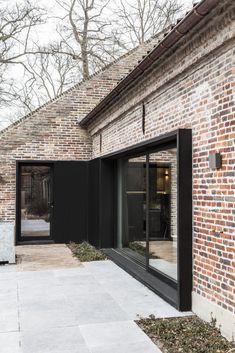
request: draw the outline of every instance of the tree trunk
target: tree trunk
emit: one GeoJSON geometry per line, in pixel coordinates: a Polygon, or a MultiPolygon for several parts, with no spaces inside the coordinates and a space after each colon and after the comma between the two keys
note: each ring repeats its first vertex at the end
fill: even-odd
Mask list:
{"type": "Polygon", "coordinates": [[[88,79],[89,77],[89,70],[88,57],[86,47],[84,48],[82,48],[82,54],[81,52],[82,60],[82,65],[83,79],[88,79]]]}

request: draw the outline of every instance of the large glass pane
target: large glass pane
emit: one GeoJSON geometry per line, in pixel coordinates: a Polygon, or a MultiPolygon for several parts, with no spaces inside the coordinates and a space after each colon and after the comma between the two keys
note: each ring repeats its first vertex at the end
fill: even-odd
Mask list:
{"type": "Polygon", "coordinates": [[[177,163],[176,148],[149,154],[149,266],[152,268],[162,272],[172,278],[177,280],[177,163]]]}
{"type": "Polygon", "coordinates": [[[127,160],[119,161],[119,190],[118,192],[119,212],[118,223],[119,221],[118,232],[118,247],[122,249],[127,255],[137,260],[145,263],[146,259],[146,156],[131,158],[127,160]]]}
{"type": "Polygon", "coordinates": [[[50,218],[51,188],[50,167],[46,166],[22,166],[21,169],[21,237],[50,237],[50,218]]]}

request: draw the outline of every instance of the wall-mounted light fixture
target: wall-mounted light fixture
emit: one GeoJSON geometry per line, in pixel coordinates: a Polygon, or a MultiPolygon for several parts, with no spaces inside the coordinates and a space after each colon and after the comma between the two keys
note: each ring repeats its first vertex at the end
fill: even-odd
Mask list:
{"type": "Polygon", "coordinates": [[[5,184],[5,181],[2,175],[0,173],[0,184],[5,184]]]}
{"type": "Polygon", "coordinates": [[[220,169],[222,166],[222,158],[220,153],[213,153],[209,154],[209,167],[212,169],[220,169]]]}

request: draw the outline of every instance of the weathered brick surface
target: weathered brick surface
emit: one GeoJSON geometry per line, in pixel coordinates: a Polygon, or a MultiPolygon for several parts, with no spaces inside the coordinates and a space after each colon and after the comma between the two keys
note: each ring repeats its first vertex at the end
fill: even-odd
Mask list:
{"type": "Polygon", "coordinates": [[[88,133],[78,125],[78,121],[82,119],[95,105],[109,93],[112,89],[137,63],[158,40],[158,35],[154,38],[132,51],[87,80],[77,85],[59,97],[41,107],[32,114],[23,118],[0,133],[0,220],[9,221],[14,221],[15,217],[16,173],[16,160],[86,160],[91,158],[91,139],[88,133]]]}
{"type": "Polygon", "coordinates": [[[221,1],[218,8],[207,18],[175,48],[170,53],[157,63],[155,68],[136,83],[128,92],[124,91],[118,101],[97,117],[88,127],[92,137],[93,146],[92,153],[94,158],[123,148],[179,128],[191,128],[193,136],[193,246],[194,268],[193,281],[194,291],[212,301],[227,310],[235,313],[235,130],[235,105],[234,101],[235,73],[234,47],[235,41],[235,5],[233,1],[221,1]],[[222,168],[217,171],[209,168],[208,157],[211,152],[220,152],[222,156],[222,168]],[[144,99],[146,106],[146,118],[145,135],[142,131],[142,108],[140,102],[144,99]]]}

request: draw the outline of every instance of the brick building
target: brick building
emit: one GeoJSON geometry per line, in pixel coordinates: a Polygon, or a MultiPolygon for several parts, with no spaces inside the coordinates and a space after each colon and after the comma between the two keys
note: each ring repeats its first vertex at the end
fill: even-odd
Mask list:
{"type": "Polygon", "coordinates": [[[234,92],[235,63],[234,59],[235,5],[232,0],[203,0],[168,32],[159,35],[121,58],[101,71],[0,133],[0,251],[1,261],[14,261],[13,237],[16,233],[16,242],[38,240],[59,242],[88,240],[95,245],[106,249],[107,254],[120,265],[180,310],[192,310],[207,321],[215,317],[223,333],[231,339],[235,333],[235,137],[234,92]]]}

